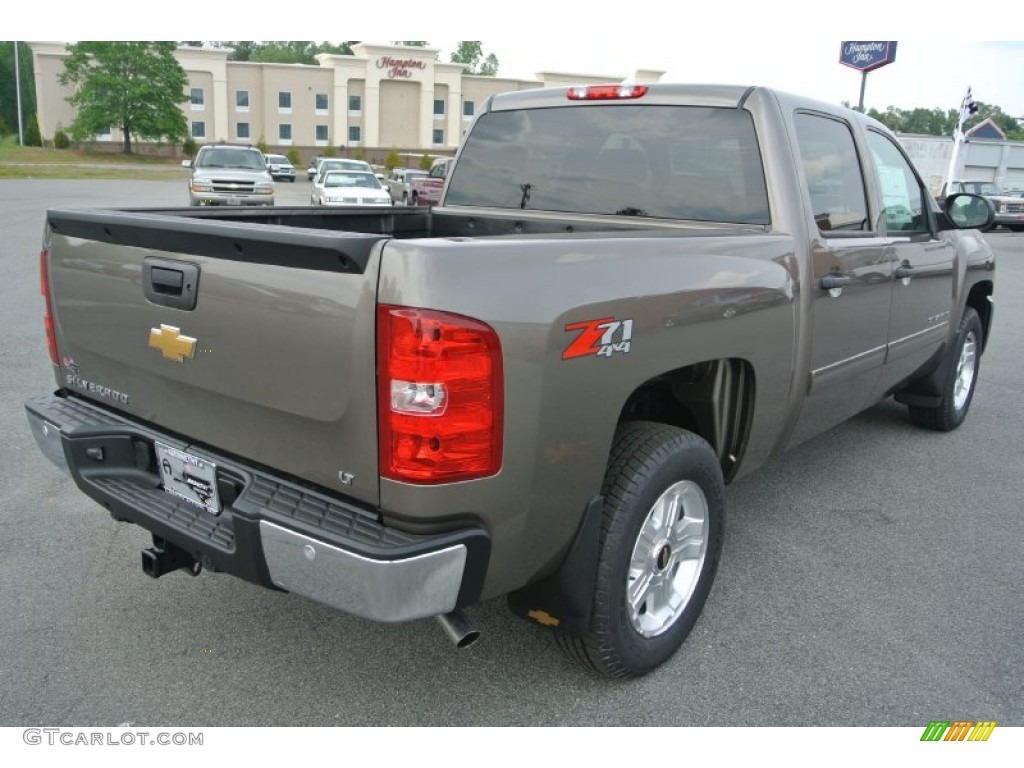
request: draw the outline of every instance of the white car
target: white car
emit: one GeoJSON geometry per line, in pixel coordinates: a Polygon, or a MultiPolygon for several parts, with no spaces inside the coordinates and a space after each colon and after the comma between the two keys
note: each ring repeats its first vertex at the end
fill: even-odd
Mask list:
{"type": "Polygon", "coordinates": [[[328,170],[317,177],[311,198],[311,205],[336,206],[359,206],[392,205],[390,193],[385,189],[372,171],[328,170]]]}

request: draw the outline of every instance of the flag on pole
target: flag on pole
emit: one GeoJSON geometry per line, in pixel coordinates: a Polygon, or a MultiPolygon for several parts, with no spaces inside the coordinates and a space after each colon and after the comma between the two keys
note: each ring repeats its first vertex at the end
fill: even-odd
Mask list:
{"type": "Polygon", "coordinates": [[[977,103],[974,101],[970,86],[967,90],[961,105],[957,126],[954,135],[954,140],[963,137],[963,127],[967,119],[978,111],[977,103]]]}

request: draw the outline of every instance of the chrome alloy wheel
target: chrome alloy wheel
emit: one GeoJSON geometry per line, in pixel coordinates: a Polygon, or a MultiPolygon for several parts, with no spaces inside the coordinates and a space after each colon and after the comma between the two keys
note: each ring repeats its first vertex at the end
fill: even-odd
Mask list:
{"type": "Polygon", "coordinates": [[[973,331],[970,331],[964,341],[957,367],[953,402],[955,410],[959,411],[963,408],[967,401],[976,372],[977,350],[977,340],[973,331]]]}
{"type": "Polygon", "coordinates": [[[654,637],[668,630],[681,615],[696,588],[706,555],[709,535],[708,503],[702,488],[691,480],[682,480],[665,490],[651,508],[639,531],[630,560],[627,577],[626,606],[633,628],[643,637],[654,637]]]}

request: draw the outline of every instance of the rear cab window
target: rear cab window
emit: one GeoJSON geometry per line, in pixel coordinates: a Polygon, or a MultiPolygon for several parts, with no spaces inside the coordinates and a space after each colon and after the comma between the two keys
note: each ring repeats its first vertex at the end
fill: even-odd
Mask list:
{"type": "Polygon", "coordinates": [[[743,110],[726,108],[608,104],[489,112],[479,117],[453,169],[445,202],[446,206],[476,206],[766,225],[770,224],[768,200],[761,155],[751,114],[743,110]]]}

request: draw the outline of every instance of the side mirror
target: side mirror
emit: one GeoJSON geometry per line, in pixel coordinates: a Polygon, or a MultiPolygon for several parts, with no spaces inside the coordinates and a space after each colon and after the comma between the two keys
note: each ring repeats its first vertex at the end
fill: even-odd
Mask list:
{"type": "Polygon", "coordinates": [[[181,163],[182,166],[187,168],[191,168],[192,166],[192,160],[188,159],[184,159],[181,163]]]}
{"type": "Polygon", "coordinates": [[[971,193],[957,193],[947,197],[943,205],[943,209],[950,222],[958,229],[975,229],[986,230],[992,225],[995,219],[995,211],[992,202],[987,198],[971,193]]]}

